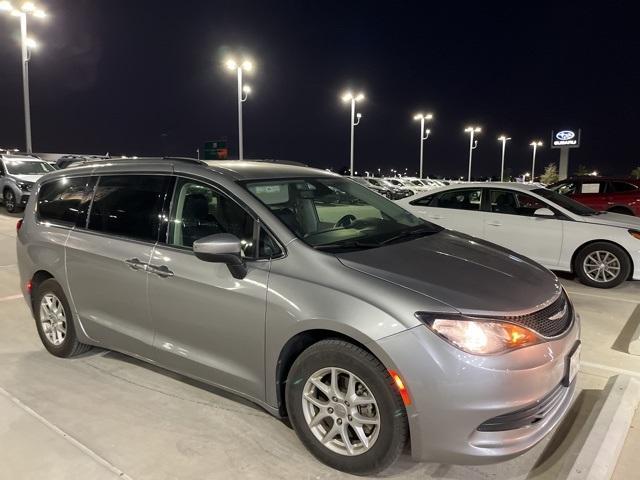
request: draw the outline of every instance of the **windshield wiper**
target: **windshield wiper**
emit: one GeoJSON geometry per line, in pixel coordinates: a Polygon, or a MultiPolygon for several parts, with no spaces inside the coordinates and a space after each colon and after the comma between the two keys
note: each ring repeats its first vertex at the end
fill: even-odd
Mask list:
{"type": "Polygon", "coordinates": [[[438,230],[436,230],[432,227],[428,226],[420,226],[418,227],[410,228],[403,231],[398,234],[391,237],[379,243],[380,246],[392,243],[396,241],[401,240],[408,238],[415,237],[419,237],[437,233],[438,230]]]}
{"type": "Polygon", "coordinates": [[[364,249],[371,248],[376,248],[382,245],[378,243],[371,243],[363,242],[356,240],[343,240],[325,244],[315,245],[312,247],[318,250],[328,250],[338,248],[360,248],[364,249]]]}

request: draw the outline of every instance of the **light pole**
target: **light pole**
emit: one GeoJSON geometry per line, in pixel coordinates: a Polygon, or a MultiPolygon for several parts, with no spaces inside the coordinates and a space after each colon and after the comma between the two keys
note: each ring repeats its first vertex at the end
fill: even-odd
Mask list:
{"type": "Polygon", "coordinates": [[[243,160],[243,130],[242,105],[247,99],[251,89],[248,85],[243,85],[243,71],[250,72],[253,70],[253,63],[246,59],[241,62],[237,62],[234,58],[230,58],[225,63],[228,69],[237,73],[237,97],[238,119],[238,142],[239,160],[243,160]]]}
{"type": "Polygon", "coordinates": [[[26,153],[32,153],[31,123],[30,118],[30,105],[29,92],[28,69],[28,63],[31,57],[31,51],[38,46],[35,41],[27,36],[27,18],[29,14],[38,18],[46,18],[46,13],[41,9],[37,8],[33,2],[26,2],[18,9],[13,7],[9,0],[4,0],[0,2],[0,11],[8,12],[12,16],[19,18],[20,22],[21,42],[21,56],[23,83],[23,97],[25,125],[26,149],[26,153]]]}
{"type": "Polygon", "coordinates": [[[471,182],[471,176],[472,160],[473,150],[477,148],[477,139],[474,143],[474,137],[475,133],[481,132],[481,128],[477,126],[470,126],[465,129],[465,132],[469,133],[470,138],[469,149],[469,158],[468,177],[468,181],[471,182]]]}
{"type": "Polygon", "coordinates": [[[360,92],[356,96],[350,92],[346,92],[342,97],[343,102],[350,102],[351,106],[350,127],[350,170],[349,168],[350,175],[353,175],[354,169],[354,131],[355,127],[359,124],[362,117],[361,113],[356,114],[355,110],[357,102],[364,100],[364,94],[360,92]]]}
{"type": "Polygon", "coordinates": [[[534,147],[533,148],[532,162],[531,177],[531,183],[535,182],[534,181],[535,175],[535,164],[537,148],[543,145],[544,144],[540,141],[535,141],[535,140],[531,142],[530,146],[534,147]]]}
{"type": "Polygon", "coordinates": [[[414,120],[420,120],[420,159],[419,178],[422,179],[423,177],[423,159],[424,141],[428,139],[430,132],[429,128],[425,130],[425,120],[432,120],[434,116],[430,113],[426,114],[419,113],[414,116],[414,120]]]}
{"type": "Polygon", "coordinates": [[[501,168],[500,181],[503,182],[504,180],[504,168],[505,158],[506,142],[512,139],[503,135],[498,138],[498,140],[502,142],[501,168]]]}

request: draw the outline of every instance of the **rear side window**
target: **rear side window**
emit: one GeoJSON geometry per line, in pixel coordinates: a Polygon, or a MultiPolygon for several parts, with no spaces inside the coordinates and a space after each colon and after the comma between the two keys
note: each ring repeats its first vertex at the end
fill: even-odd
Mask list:
{"type": "Polygon", "coordinates": [[[410,202],[411,205],[420,206],[429,206],[433,200],[434,199],[434,195],[428,195],[415,200],[414,200],[410,202]]]}
{"type": "Polygon", "coordinates": [[[429,206],[436,207],[463,210],[472,210],[479,211],[481,202],[482,190],[480,189],[465,189],[463,190],[453,190],[443,192],[437,195],[429,206]]]}
{"type": "Polygon", "coordinates": [[[624,192],[633,192],[638,191],[638,187],[635,185],[626,182],[618,181],[612,181],[611,184],[612,191],[617,193],[624,192]]]}
{"type": "Polygon", "coordinates": [[[154,242],[157,240],[162,210],[170,178],[158,175],[115,175],[99,177],[90,211],[88,229],[96,231],[146,241],[154,242]]]}
{"type": "Polygon", "coordinates": [[[38,218],[42,221],[74,226],[78,217],[79,207],[84,197],[88,181],[88,177],[64,177],[43,184],[40,188],[37,203],[37,210],[38,218]]]}

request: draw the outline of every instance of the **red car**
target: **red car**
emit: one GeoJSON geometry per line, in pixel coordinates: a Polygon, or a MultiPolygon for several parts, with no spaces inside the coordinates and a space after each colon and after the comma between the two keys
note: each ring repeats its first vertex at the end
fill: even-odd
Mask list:
{"type": "Polygon", "coordinates": [[[566,195],[581,203],[599,211],[607,211],[624,214],[640,216],[640,180],[621,178],[611,178],[589,176],[585,177],[571,177],[551,185],[548,188],[561,194],[566,195]]]}

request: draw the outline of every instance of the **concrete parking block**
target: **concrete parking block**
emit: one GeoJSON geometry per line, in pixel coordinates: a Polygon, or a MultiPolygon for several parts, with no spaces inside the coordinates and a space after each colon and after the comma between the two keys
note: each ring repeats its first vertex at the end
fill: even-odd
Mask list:
{"type": "Polygon", "coordinates": [[[629,428],[640,401],[640,383],[637,379],[624,375],[619,375],[610,379],[597,407],[593,412],[595,420],[585,441],[576,459],[567,471],[561,472],[557,479],[578,480],[606,480],[610,479],[615,469],[617,461],[626,439],[629,428]]]}

